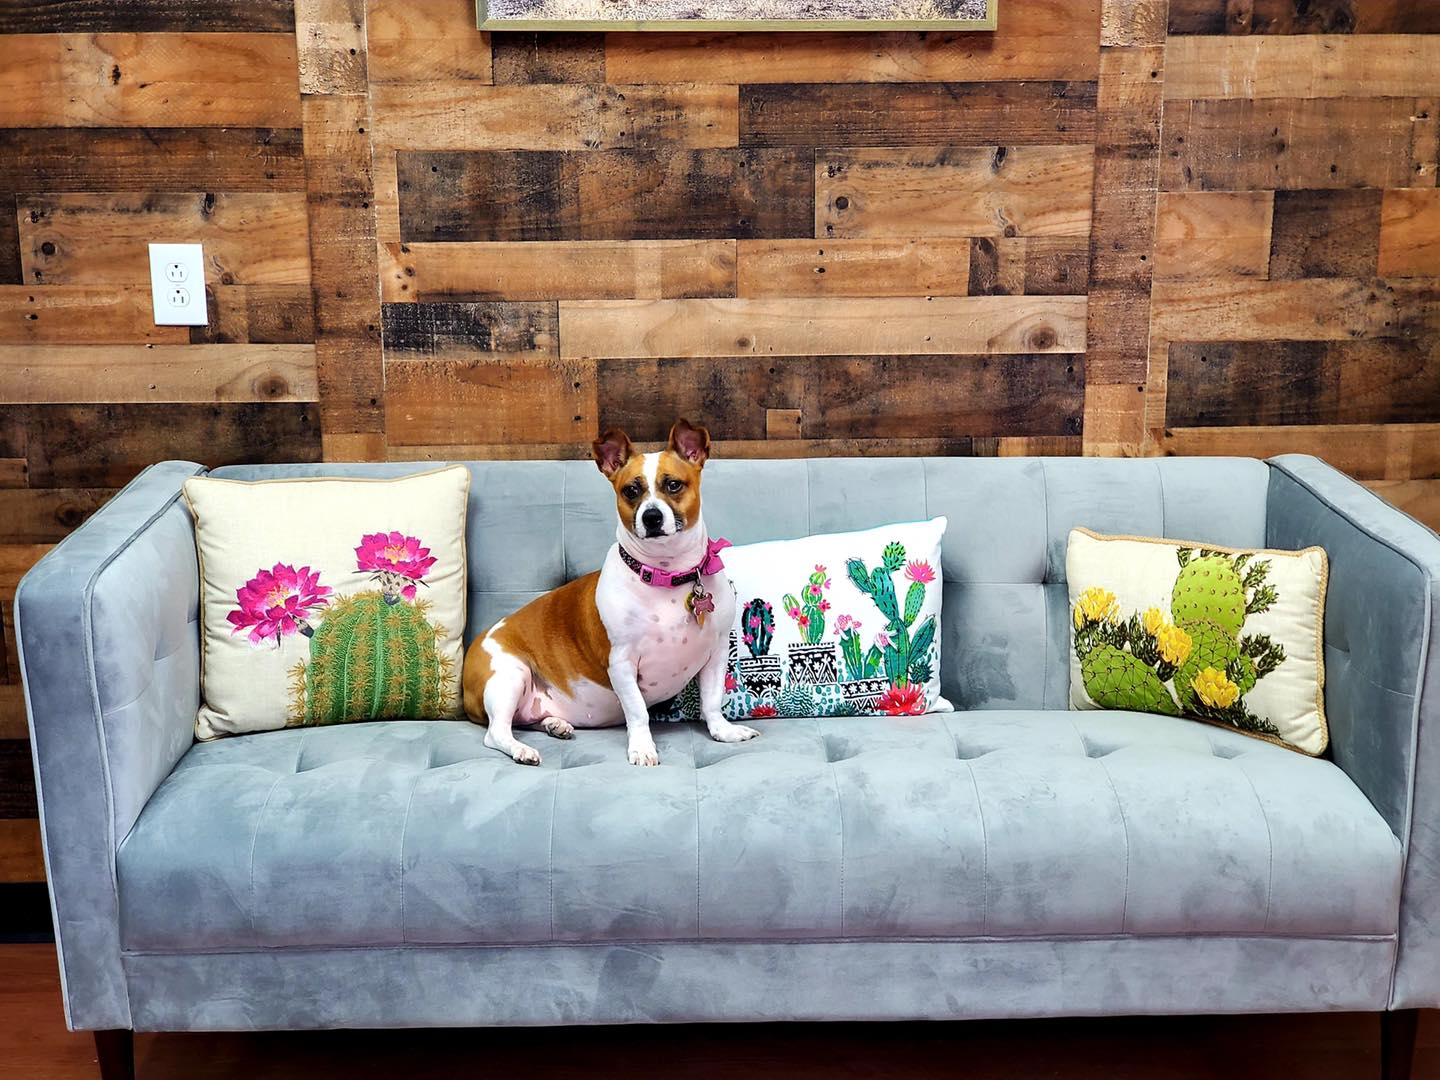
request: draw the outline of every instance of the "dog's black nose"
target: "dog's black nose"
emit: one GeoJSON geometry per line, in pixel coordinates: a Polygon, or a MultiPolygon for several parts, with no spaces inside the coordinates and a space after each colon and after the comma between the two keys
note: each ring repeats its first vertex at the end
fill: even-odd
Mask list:
{"type": "Polygon", "coordinates": [[[652,506],[645,509],[641,515],[641,523],[648,532],[659,532],[663,525],[663,513],[657,508],[652,506]]]}

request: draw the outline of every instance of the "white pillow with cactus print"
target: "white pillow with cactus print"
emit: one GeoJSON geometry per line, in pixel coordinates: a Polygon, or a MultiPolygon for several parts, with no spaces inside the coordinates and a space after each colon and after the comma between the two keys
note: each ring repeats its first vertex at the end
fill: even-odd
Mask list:
{"type": "Polygon", "coordinates": [[[1317,755],[1325,750],[1329,738],[1323,708],[1323,609],[1327,578],[1326,552],[1317,547],[1297,551],[1247,550],[1159,539],[1107,536],[1076,528],[1068,535],[1067,572],[1071,610],[1070,688],[1072,708],[1126,709],[1202,720],[1317,755]]]}
{"type": "MultiPolygon", "coordinates": [[[[736,618],[730,637],[724,711],[729,719],[863,715],[912,715],[952,709],[940,692],[941,543],[947,520],[942,517],[928,521],[896,524],[858,532],[828,534],[728,548],[723,554],[727,576],[737,595],[736,618]]],[[[693,681],[668,709],[658,710],[657,717],[699,719],[698,687],[693,681]]]]}
{"type": "Polygon", "coordinates": [[[184,496],[194,517],[201,575],[202,701],[195,726],[198,739],[300,726],[394,718],[452,718],[458,716],[462,637],[466,613],[465,526],[470,472],[462,465],[389,480],[297,478],[250,482],[196,476],[184,484],[184,496]]]}

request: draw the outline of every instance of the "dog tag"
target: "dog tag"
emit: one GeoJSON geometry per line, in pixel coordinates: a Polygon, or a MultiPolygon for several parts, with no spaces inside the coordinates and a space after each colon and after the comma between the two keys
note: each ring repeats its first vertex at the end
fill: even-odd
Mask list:
{"type": "Polygon", "coordinates": [[[714,611],[714,605],[713,596],[705,591],[697,580],[692,590],[686,597],[685,604],[687,610],[699,626],[703,626],[706,615],[714,611]]]}

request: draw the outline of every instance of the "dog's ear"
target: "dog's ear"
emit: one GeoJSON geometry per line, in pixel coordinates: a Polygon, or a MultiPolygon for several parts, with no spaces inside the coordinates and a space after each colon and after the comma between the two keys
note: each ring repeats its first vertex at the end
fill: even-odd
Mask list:
{"type": "Polygon", "coordinates": [[[633,448],[626,434],[618,428],[611,428],[592,443],[592,454],[600,470],[608,479],[627,462],[634,452],[633,448]]]}
{"type": "Polygon", "coordinates": [[[668,449],[699,467],[703,467],[709,455],[710,447],[710,436],[705,428],[692,426],[687,419],[681,418],[674,423],[669,436],[668,449]]]}

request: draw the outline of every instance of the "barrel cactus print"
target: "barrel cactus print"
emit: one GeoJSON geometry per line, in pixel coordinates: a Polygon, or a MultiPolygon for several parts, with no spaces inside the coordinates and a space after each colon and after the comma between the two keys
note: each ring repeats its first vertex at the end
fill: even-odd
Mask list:
{"type": "Polygon", "coordinates": [[[373,587],[343,594],[320,582],[320,571],[278,563],[270,570],[261,569],[237,593],[237,608],[227,616],[237,634],[245,631],[252,644],[280,646],[299,635],[308,641],[307,655],[290,667],[290,703],[287,724],[295,726],[392,718],[422,718],[443,715],[454,665],[438,648],[446,632],[429,618],[429,605],[418,597],[418,589],[438,561],[418,538],[394,530],[364,535],[357,547],[354,574],[366,576],[373,587]]]}

